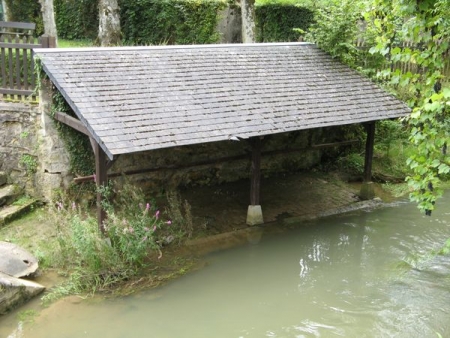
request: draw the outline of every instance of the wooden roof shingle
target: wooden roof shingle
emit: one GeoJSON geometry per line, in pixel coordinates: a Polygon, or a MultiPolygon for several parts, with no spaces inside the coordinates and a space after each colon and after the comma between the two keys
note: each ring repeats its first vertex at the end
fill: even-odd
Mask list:
{"type": "Polygon", "coordinates": [[[110,158],[120,154],[177,146],[266,135],[297,130],[357,123],[399,117],[409,113],[409,109],[401,102],[355,71],[338,62],[311,43],[278,43],[274,44],[247,44],[99,48],[61,49],[36,49],[35,54],[41,59],[44,70],[78,116],[110,158]]]}

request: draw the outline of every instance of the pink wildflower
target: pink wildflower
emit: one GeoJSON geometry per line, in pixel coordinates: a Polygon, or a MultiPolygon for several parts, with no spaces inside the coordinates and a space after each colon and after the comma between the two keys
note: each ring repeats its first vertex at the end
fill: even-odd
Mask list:
{"type": "Polygon", "coordinates": [[[148,202],[146,205],[146,210],[147,212],[150,208],[150,204],[148,202]]]}
{"type": "Polygon", "coordinates": [[[171,220],[169,220],[165,223],[168,225],[171,225],[172,224],[171,220]]]}
{"type": "Polygon", "coordinates": [[[157,228],[156,225],[153,227],[153,232],[155,232],[157,228]]]}
{"type": "Polygon", "coordinates": [[[160,212],[158,209],[155,214],[155,218],[158,219],[159,217],[160,212]]]}

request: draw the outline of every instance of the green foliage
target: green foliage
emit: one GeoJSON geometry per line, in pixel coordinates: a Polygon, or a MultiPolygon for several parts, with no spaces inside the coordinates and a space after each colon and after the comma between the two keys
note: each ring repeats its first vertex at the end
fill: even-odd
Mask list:
{"type": "Polygon", "coordinates": [[[161,217],[161,213],[153,202],[142,203],[144,196],[140,190],[126,184],[117,194],[116,208],[107,201],[112,192],[111,187],[103,188],[102,193],[106,198],[103,206],[106,210],[107,216],[104,226],[113,246],[123,261],[127,264],[138,266],[142,266],[149,250],[159,250],[164,243],[169,243],[173,240],[170,234],[171,221],[163,221],[161,217]]]}
{"type": "MultiPolygon", "coordinates": [[[[85,135],[62,123],[55,121],[59,135],[64,142],[69,153],[71,170],[74,174],[82,176],[89,175],[95,172],[95,160],[91,145],[88,137],[85,135]]],[[[75,116],[75,114],[62,96],[59,91],[54,91],[52,112],[58,112],[56,111],[64,112],[71,116],[75,116]]]]}
{"type": "Polygon", "coordinates": [[[198,44],[213,43],[217,42],[219,37],[216,31],[219,10],[225,7],[226,1],[212,0],[140,0],[138,1],[120,1],[121,14],[121,23],[125,44],[141,45],[160,44],[198,44]]]}
{"type": "Polygon", "coordinates": [[[98,21],[98,0],[54,0],[55,19],[59,38],[74,40],[72,39],[95,39],[97,36],[99,22],[98,21]]]}
{"type": "Polygon", "coordinates": [[[41,6],[37,0],[4,0],[7,6],[8,10],[9,17],[9,21],[27,22],[36,23],[35,36],[39,36],[43,34],[44,31],[41,10],[41,6]]]}
{"type": "MultiPolygon", "coordinates": [[[[110,186],[103,187],[99,190],[104,198],[103,207],[106,211],[107,215],[104,225],[107,237],[103,236],[98,229],[97,219],[88,212],[74,203],[64,202],[57,202],[51,208],[50,212],[57,230],[56,239],[47,243],[47,252],[40,252],[39,256],[44,261],[46,266],[53,266],[70,272],[68,281],[55,289],[48,295],[43,298],[44,302],[51,301],[70,294],[89,293],[105,290],[116,284],[138,275],[142,268],[151,264],[147,256],[153,251],[158,252],[158,258],[162,258],[162,248],[187,233],[181,230],[179,221],[186,224],[184,220],[171,221],[164,218],[154,202],[141,203],[145,201],[143,193],[136,187],[126,184],[121,189],[114,189],[110,186]],[[118,198],[113,202],[109,201],[113,194],[118,198]]],[[[181,214],[176,205],[171,205],[170,211],[177,214],[181,214]]]]}
{"type": "Polygon", "coordinates": [[[299,33],[293,29],[296,28],[306,31],[314,21],[314,13],[310,9],[293,5],[272,1],[270,2],[266,1],[262,4],[258,4],[255,9],[256,13],[256,24],[257,42],[274,42],[297,41],[299,37],[299,33]]]}
{"type": "Polygon", "coordinates": [[[340,170],[344,171],[353,175],[360,175],[363,173],[364,167],[364,156],[360,153],[358,153],[352,152],[344,156],[339,157],[337,161],[337,165],[340,170]]]}
{"type": "Polygon", "coordinates": [[[31,175],[37,172],[37,160],[35,156],[28,154],[23,154],[20,159],[20,164],[24,165],[25,168],[27,172],[27,174],[31,175]]]}
{"type": "Polygon", "coordinates": [[[450,169],[450,161],[446,151],[449,140],[450,87],[448,81],[443,72],[450,40],[450,2],[446,0],[428,0],[419,2],[397,0],[399,1],[375,0],[373,10],[367,14],[368,21],[374,23],[369,28],[377,35],[375,47],[371,48],[371,53],[381,55],[394,62],[410,62],[416,65],[416,72],[387,69],[380,72],[378,76],[395,88],[402,91],[408,99],[408,103],[413,110],[408,120],[411,132],[409,141],[415,146],[415,154],[410,157],[407,162],[413,173],[406,178],[412,191],[409,198],[418,203],[419,209],[430,215],[435,206],[436,199],[441,196],[443,192],[439,185],[441,180],[449,175],[450,169]],[[395,45],[396,41],[410,41],[410,47],[399,47],[395,45]]]}
{"type": "Polygon", "coordinates": [[[404,145],[407,145],[408,137],[407,129],[403,123],[398,120],[380,120],[382,121],[377,121],[376,126],[375,141],[375,145],[377,149],[383,151],[388,158],[393,144],[399,141],[404,145]]]}
{"type": "Polygon", "coordinates": [[[182,201],[181,197],[178,193],[171,191],[166,194],[167,202],[168,200],[167,213],[171,217],[172,223],[177,235],[176,237],[180,239],[187,236],[188,238],[192,237],[194,230],[194,225],[192,216],[191,211],[191,207],[187,200],[182,201]]]}
{"type": "Polygon", "coordinates": [[[19,199],[15,200],[12,204],[16,206],[23,206],[31,202],[35,201],[34,199],[29,196],[25,195],[26,196],[21,196],[19,199]]]}
{"type": "Polygon", "coordinates": [[[358,50],[354,44],[359,34],[358,21],[361,17],[364,3],[360,1],[340,0],[329,1],[327,6],[315,8],[315,18],[316,22],[311,26],[306,36],[307,41],[315,42],[318,46],[345,63],[355,67],[358,59],[358,50]]]}

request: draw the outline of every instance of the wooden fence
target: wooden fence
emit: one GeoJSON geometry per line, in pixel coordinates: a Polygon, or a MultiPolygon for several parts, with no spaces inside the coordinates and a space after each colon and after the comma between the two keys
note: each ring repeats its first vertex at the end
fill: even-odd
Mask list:
{"type": "MultiPolygon", "coordinates": [[[[414,61],[404,62],[391,62],[386,59],[385,64],[377,66],[381,69],[376,69],[379,70],[390,68],[393,70],[399,69],[403,73],[411,72],[412,73],[423,73],[424,69],[418,66],[414,61]]],[[[450,78],[450,49],[448,49],[443,56],[443,60],[444,66],[442,70],[442,74],[448,81],[450,78]]],[[[356,47],[360,49],[367,50],[370,48],[366,46],[363,40],[358,40],[356,43],[356,47]]],[[[410,42],[405,42],[397,47],[404,48],[415,48],[410,42]]],[[[361,60],[361,66],[371,66],[366,63],[366,60],[361,60]]]]}
{"type": "Polygon", "coordinates": [[[6,22],[0,21],[0,72],[1,76],[0,91],[0,98],[4,99],[24,101],[25,100],[36,100],[37,94],[35,91],[36,87],[36,76],[34,66],[34,60],[32,56],[32,48],[45,48],[54,47],[54,38],[50,38],[45,36],[36,39],[33,34],[35,29],[35,23],[6,22]]]}

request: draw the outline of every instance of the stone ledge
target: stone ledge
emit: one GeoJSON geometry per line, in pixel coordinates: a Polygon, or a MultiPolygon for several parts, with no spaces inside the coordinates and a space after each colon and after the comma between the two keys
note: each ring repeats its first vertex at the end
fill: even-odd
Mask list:
{"type": "Polygon", "coordinates": [[[33,199],[29,201],[20,205],[10,205],[0,209],[0,227],[5,225],[15,219],[27,212],[31,210],[38,202],[38,201],[33,199]]]}
{"type": "Polygon", "coordinates": [[[27,280],[16,278],[0,272],[0,315],[5,313],[44,291],[45,287],[37,283],[27,280]]]}
{"type": "Polygon", "coordinates": [[[17,186],[13,185],[5,185],[7,186],[0,187],[0,206],[11,203],[20,195],[20,190],[17,186]]]}

